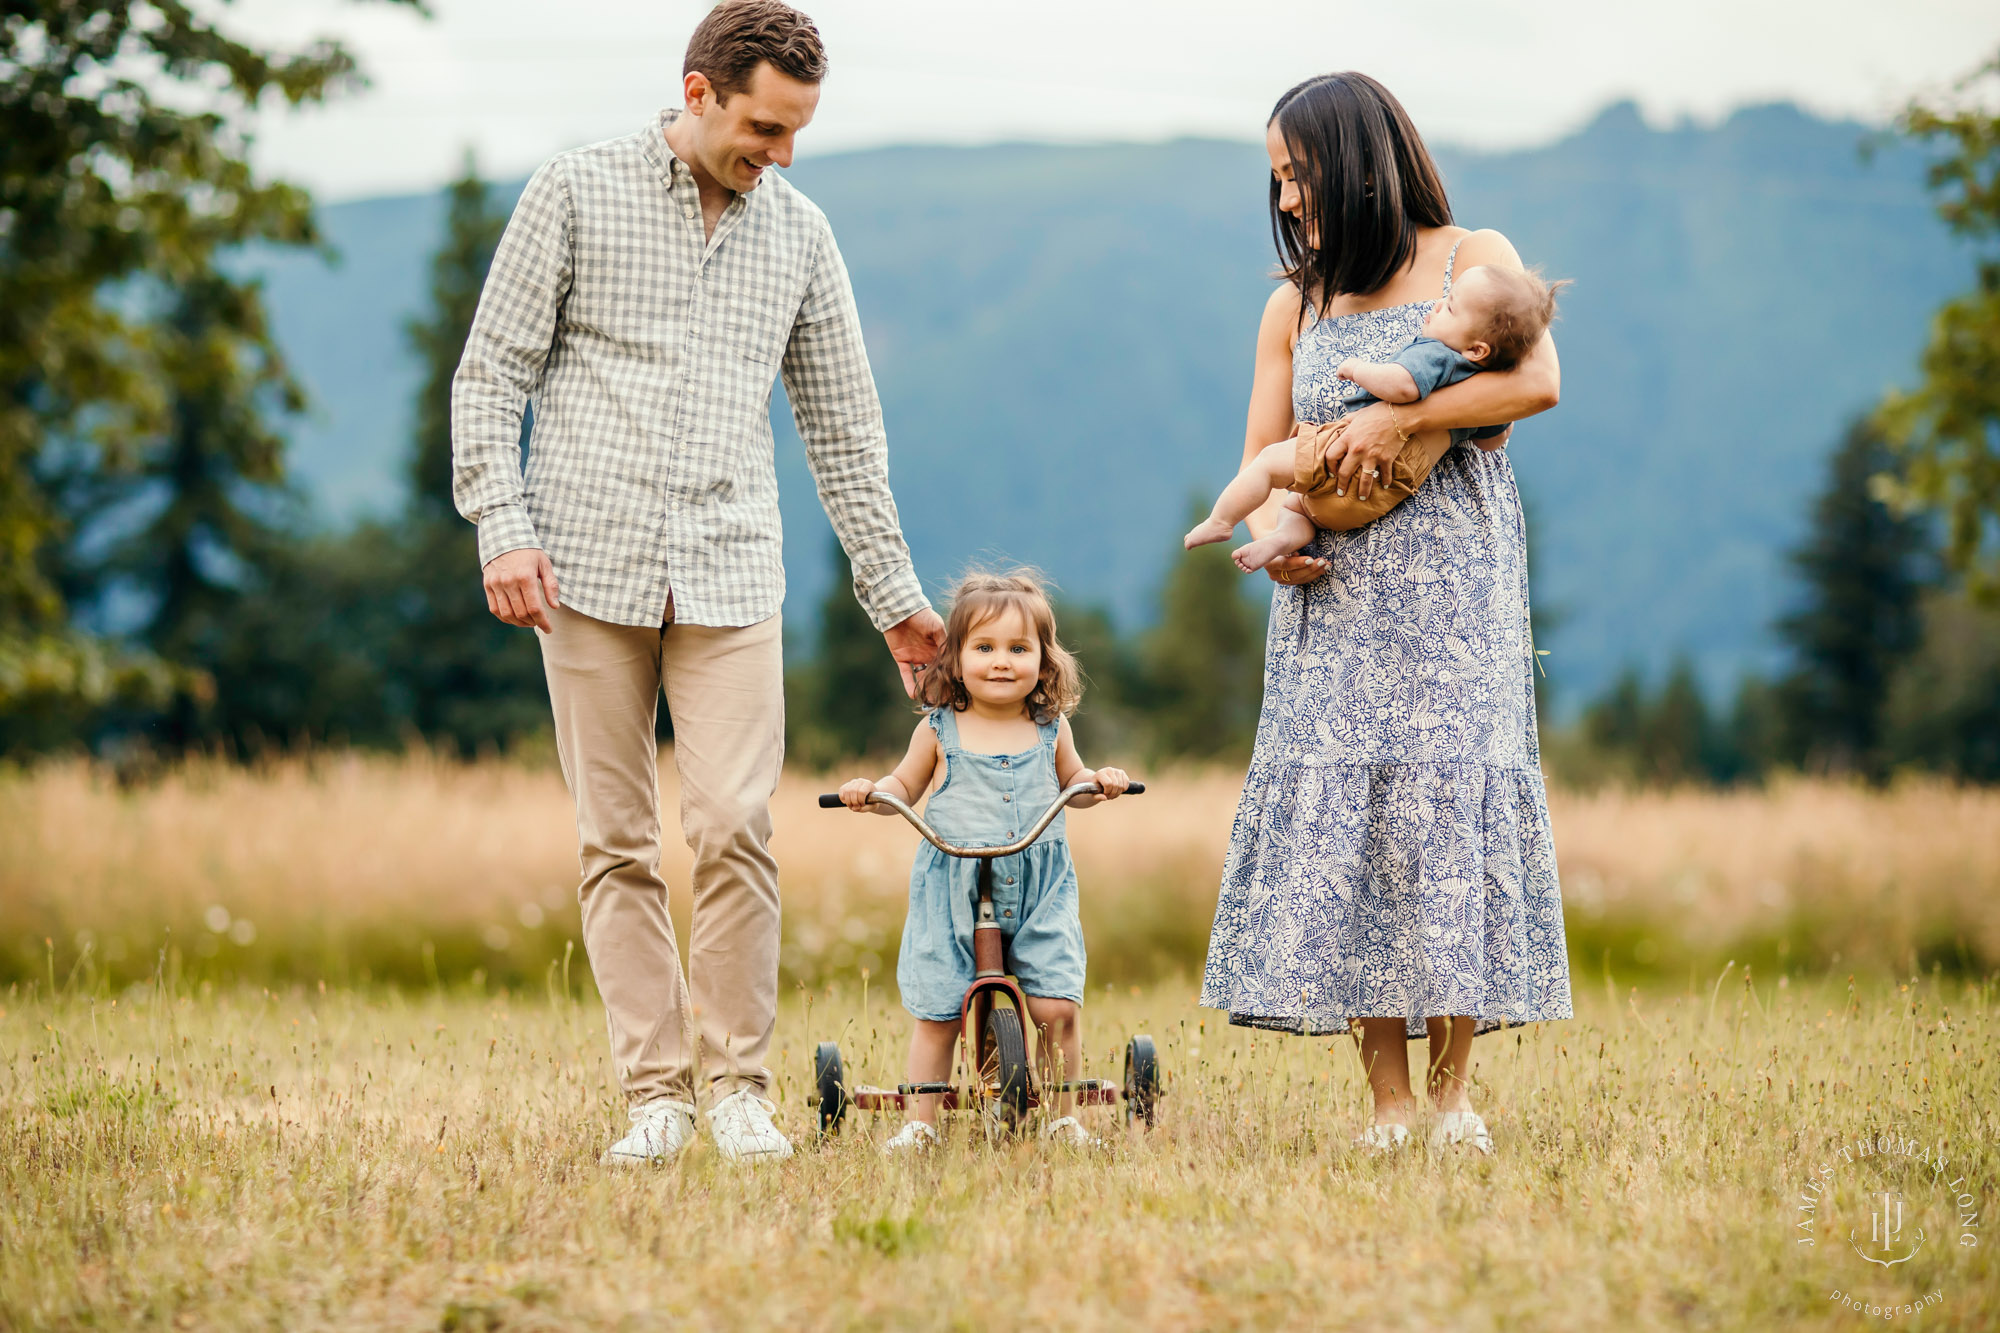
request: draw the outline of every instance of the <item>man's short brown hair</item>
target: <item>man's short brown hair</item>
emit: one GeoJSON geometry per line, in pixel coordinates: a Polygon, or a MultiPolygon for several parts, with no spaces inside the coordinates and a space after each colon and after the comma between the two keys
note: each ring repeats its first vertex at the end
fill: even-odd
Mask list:
{"type": "Polygon", "coordinates": [[[723,0],[695,27],[684,58],[684,75],[700,71],[714,88],[718,103],[748,87],[758,65],[768,62],[782,74],[801,82],[818,85],[825,77],[827,61],[818,30],[806,15],[779,0],[723,0]]]}

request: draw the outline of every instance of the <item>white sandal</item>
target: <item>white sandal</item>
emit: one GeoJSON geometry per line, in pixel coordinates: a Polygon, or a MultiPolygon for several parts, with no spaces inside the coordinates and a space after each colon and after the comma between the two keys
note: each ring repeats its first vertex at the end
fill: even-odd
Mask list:
{"type": "Polygon", "coordinates": [[[1466,1144],[1485,1156],[1493,1153],[1492,1139],[1483,1118],[1475,1112],[1469,1111],[1442,1112],[1430,1137],[1430,1147],[1433,1152],[1441,1152],[1451,1145],[1466,1144]]]}
{"type": "Polygon", "coordinates": [[[1355,1146],[1370,1149],[1378,1153],[1388,1153],[1402,1148],[1410,1138],[1407,1126],[1391,1122],[1371,1125],[1352,1140],[1355,1146]]]}

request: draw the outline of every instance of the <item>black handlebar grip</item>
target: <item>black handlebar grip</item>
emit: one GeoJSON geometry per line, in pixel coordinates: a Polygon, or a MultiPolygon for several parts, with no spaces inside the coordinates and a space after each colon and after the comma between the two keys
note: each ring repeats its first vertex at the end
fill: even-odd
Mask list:
{"type": "Polygon", "coordinates": [[[1146,785],[1142,782],[1135,781],[1130,783],[1125,794],[1131,795],[1142,794],[1146,791],[1146,785]]]}
{"type": "Polygon", "coordinates": [[[822,794],[818,796],[819,808],[827,809],[840,808],[844,804],[838,794],[822,794]]]}

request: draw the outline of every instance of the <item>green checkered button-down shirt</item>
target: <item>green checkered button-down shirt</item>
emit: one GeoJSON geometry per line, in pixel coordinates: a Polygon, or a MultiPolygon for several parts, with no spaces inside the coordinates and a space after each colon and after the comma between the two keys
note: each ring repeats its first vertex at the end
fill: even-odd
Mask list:
{"type": "Polygon", "coordinates": [[[453,385],[454,497],[459,511],[477,524],[482,563],[515,548],[546,550],[567,606],[590,617],[626,625],[660,625],[671,591],[676,621],[714,627],[754,625],[779,611],[785,587],[769,407],[773,381],[781,373],[823,505],[852,563],[856,596],[880,629],[927,607],[888,486],[886,434],[847,273],[825,215],[772,169],[752,192],[735,197],[706,238],[696,182],[663,138],[671,110],[641,133],[563,153],[537,171],[522,194],[496,253],[453,385]],[[525,477],[518,450],[524,402],[534,413],[525,477]]]}

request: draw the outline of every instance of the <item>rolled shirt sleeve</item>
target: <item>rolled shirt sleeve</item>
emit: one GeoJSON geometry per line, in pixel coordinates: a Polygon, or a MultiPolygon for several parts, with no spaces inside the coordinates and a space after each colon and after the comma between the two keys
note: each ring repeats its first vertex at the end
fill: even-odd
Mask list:
{"type": "Polygon", "coordinates": [[[539,391],[554,340],[557,321],[572,280],[572,213],[559,162],[550,162],[530,179],[499,242],[452,386],[453,498],[459,512],[477,525],[481,565],[508,551],[541,546],[524,500],[520,447],[524,405],[539,391]]]}
{"type": "Polygon", "coordinates": [[[888,452],[882,410],[865,349],[849,276],[830,228],[822,224],[812,274],[781,363],[783,380],[821,501],[852,567],[855,595],[877,629],[885,630],[929,606],[901,531],[898,511],[888,482],[888,452]]]}

